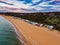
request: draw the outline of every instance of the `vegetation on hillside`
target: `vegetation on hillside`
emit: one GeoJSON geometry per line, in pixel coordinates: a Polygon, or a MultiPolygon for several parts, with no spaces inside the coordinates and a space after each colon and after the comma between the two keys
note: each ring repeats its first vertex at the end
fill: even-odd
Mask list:
{"type": "Polygon", "coordinates": [[[36,22],[45,24],[49,25],[53,25],[55,27],[53,28],[59,31],[60,31],[60,12],[50,12],[48,13],[5,13],[5,15],[13,16],[26,19],[36,22]]]}

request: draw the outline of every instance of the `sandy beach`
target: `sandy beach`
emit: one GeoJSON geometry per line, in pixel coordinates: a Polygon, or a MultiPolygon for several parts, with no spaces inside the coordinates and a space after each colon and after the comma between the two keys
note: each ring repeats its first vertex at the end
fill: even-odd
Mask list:
{"type": "Polygon", "coordinates": [[[12,18],[14,17],[6,16],[2,16],[11,22],[16,28],[18,32],[18,33],[22,38],[26,44],[27,45],[60,45],[60,34],[54,32],[49,30],[49,29],[43,27],[39,27],[35,26],[23,21],[23,20],[12,18]]]}

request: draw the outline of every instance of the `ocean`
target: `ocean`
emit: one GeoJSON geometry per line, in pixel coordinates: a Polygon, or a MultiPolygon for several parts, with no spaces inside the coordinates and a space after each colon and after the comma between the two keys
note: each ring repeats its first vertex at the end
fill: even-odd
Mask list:
{"type": "Polygon", "coordinates": [[[14,28],[12,26],[6,19],[1,16],[0,17],[0,45],[20,45],[20,43],[21,43],[17,37],[17,35],[14,28]]]}

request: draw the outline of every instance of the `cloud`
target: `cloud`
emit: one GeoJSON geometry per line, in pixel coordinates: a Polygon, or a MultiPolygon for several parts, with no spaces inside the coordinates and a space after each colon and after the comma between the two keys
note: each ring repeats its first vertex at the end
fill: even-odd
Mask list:
{"type": "MultiPolygon", "coordinates": [[[[20,12],[21,14],[23,11],[24,13],[32,13],[32,12],[49,12],[49,11],[60,11],[60,5],[59,5],[60,3],[57,3],[55,0],[48,1],[44,0],[42,1],[42,0],[30,0],[30,3],[28,3],[29,1],[25,0],[25,1],[23,0],[23,1],[17,1],[17,0],[13,0],[11,1],[11,0],[7,0],[5,2],[9,3],[14,5],[9,5],[4,3],[0,3],[0,6],[7,7],[6,10],[11,11],[11,12],[20,12]],[[15,8],[17,11],[15,11],[15,8]],[[53,4],[53,2],[55,3],[53,4]],[[51,2],[52,4],[50,4],[51,2]],[[14,8],[14,9],[13,9],[14,8]],[[16,8],[17,8],[17,9],[16,8]],[[11,10],[10,10],[11,9],[11,10]]],[[[3,0],[4,1],[4,0],[3,0]]],[[[58,1],[59,1],[59,0],[58,1]]],[[[0,8],[1,9],[1,8],[0,8]]],[[[5,10],[5,9],[4,10],[5,10]]]]}
{"type": "Polygon", "coordinates": [[[32,1],[34,5],[37,1],[38,2],[42,0],[32,0],[32,1]]]}

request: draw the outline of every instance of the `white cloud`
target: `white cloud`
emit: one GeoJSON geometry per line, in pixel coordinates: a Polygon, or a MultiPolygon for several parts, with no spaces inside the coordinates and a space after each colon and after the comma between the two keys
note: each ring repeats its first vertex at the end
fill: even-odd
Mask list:
{"type": "Polygon", "coordinates": [[[36,7],[33,9],[38,10],[44,10],[46,8],[36,7]]]}
{"type": "MultiPolygon", "coordinates": [[[[47,10],[49,9],[49,10],[52,9],[52,10],[58,10],[59,11],[60,10],[60,5],[49,5],[48,3],[55,1],[55,0],[52,0],[48,2],[42,2],[39,4],[35,6],[31,6],[32,5],[32,3],[24,4],[24,1],[19,2],[15,0],[6,0],[5,2],[8,2],[14,4],[14,6],[13,5],[7,5],[7,4],[0,3],[0,6],[8,7],[8,9],[6,8],[6,10],[11,11],[11,12],[21,12],[22,13],[22,12],[25,12],[26,13],[26,12],[36,12],[47,9],[47,10]],[[15,10],[11,10],[9,8],[17,8],[17,10],[15,11],[15,10]],[[23,9],[27,9],[27,10],[22,10],[21,8],[23,8],[23,9]],[[32,10],[32,11],[28,11],[28,10],[32,10]],[[34,8],[36,11],[33,10],[34,8]],[[51,7],[50,9],[49,7],[51,7]],[[44,7],[44,8],[41,8],[44,7]],[[46,8],[46,7],[48,7],[46,8]],[[18,10],[18,9],[20,9],[18,10]],[[48,9],[47,9],[48,8],[48,9]]],[[[35,3],[41,0],[32,0],[33,3],[35,3]]],[[[5,10],[5,8],[4,9],[5,10]]],[[[1,8],[0,8],[1,9],[1,8]]]]}
{"type": "Polygon", "coordinates": [[[39,2],[41,0],[32,0],[33,3],[39,2]]]}

